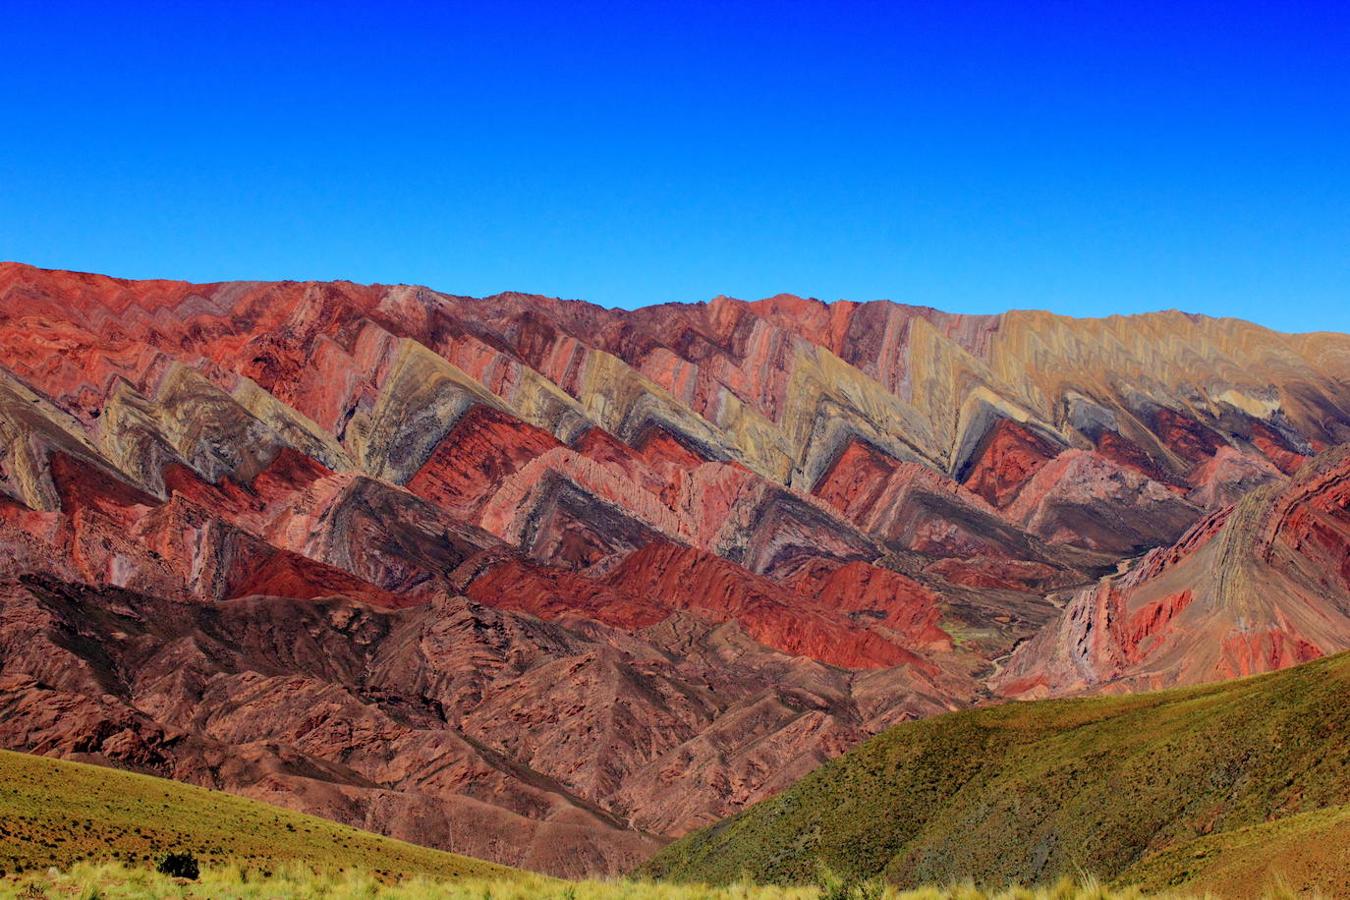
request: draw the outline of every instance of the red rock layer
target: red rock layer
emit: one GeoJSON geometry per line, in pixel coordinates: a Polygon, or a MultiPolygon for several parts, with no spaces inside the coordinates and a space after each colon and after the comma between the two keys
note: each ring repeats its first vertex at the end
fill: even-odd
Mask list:
{"type": "Polygon", "coordinates": [[[976,461],[962,481],[964,485],[996,507],[1007,506],[1022,487],[1036,472],[1056,455],[1059,449],[1044,438],[1008,419],[1002,419],[986,435],[973,457],[976,461]]]}
{"type": "Polygon", "coordinates": [[[457,515],[472,519],[494,494],[503,480],[548,450],[562,446],[556,438],[503,412],[484,405],[476,405],[458,421],[406,485],[410,492],[457,515]]]}
{"type": "Polygon", "coordinates": [[[1122,574],[1104,579],[1073,597],[1058,622],[1018,650],[994,684],[1004,693],[1018,697],[1101,689],[1131,689],[1228,678],[1278,669],[1341,650],[1350,638],[1350,452],[1339,448],[1314,459],[1288,485],[1270,484],[1196,524],[1173,547],[1151,550],[1122,574]]]}
{"type": "MultiPolygon", "coordinates": [[[[758,642],[794,655],[804,655],[847,668],[874,668],[908,664],[931,672],[933,667],[895,640],[876,633],[839,614],[838,592],[845,584],[837,582],[814,598],[798,595],[769,579],[755,576],[717,556],[673,545],[651,544],[628,557],[607,579],[620,592],[658,604],[696,611],[714,619],[739,621],[758,642]]],[[[879,575],[874,582],[874,595],[897,607],[905,601],[893,592],[900,576],[893,582],[879,575]]],[[[949,650],[951,641],[937,628],[935,617],[919,629],[919,637],[929,643],[944,643],[949,650]]],[[[872,581],[865,573],[854,577],[866,584],[872,581]]],[[[866,597],[854,596],[848,602],[867,603],[866,597]]],[[[916,584],[915,597],[924,592],[916,584]]]]}

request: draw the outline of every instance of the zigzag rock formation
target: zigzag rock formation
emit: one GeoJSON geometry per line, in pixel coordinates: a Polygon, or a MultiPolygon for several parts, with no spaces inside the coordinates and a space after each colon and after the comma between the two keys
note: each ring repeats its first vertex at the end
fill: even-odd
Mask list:
{"type": "Polygon", "coordinates": [[[673,838],[764,798],[868,736],[898,722],[995,699],[1202,681],[1276,668],[1350,647],[1350,469],[1350,336],[1277,334],[1247,323],[1169,313],[1081,321],[1037,312],[967,317],[886,302],[828,304],[791,297],[609,311],[586,303],[510,294],[478,300],[402,285],[137,282],[0,263],[0,746],[133,768],[230,790],[452,850],[566,875],[625,871],[673,838]]]}
{"type": "Polygon", "coordinates": [[[1135,690],[1237,677],[1297,665],[1350,645],[1350,447],[1341,447],[1317,457],[1287,482],[1266,485],[1199,521],[1172,547],[1152,549],[1127,571],[1076,592],[1057,621],[1018,649],[994,683],[1003,694],[1029,697],[1097,690],[1135,690]]]}

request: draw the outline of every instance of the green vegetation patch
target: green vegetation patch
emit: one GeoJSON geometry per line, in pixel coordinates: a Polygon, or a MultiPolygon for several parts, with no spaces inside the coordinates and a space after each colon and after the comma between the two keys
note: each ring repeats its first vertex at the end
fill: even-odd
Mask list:
{"type": "Polygon", "coordinates": [[[655,878],[727,884],[745,876],[764,883],[808,883],[821,863],[853,878],[884,877],[904,887],[972,879],[986,885],[1031,884],[1090,873],[1112,880],[1151,855],[1208,836],[1350,801],[1350,653],[1277,673],[1215,685],[1128,696],[1006,704],[899,725],[817,770],[783,793],[670,845],[642,870],[655,878]]]}

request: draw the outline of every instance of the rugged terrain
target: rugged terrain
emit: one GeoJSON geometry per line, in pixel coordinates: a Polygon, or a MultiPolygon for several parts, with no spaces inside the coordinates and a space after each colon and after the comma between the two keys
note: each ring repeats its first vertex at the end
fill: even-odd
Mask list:
{"type": "Polygon", "coordinates": [[[1151,550],[1122,574],[1109,576],[1073,595],[1057,622],[1017,649],[1005,670],[992,683],[1001,694],[1021,697],[1099,690],[1119,691],[1216,680],[1281,668],[1321,657],[1328,647],[1350,647],[1350,446],[1323,453],[1287,481],[1261,486],[1238,501],[1205,517],[1172,546],[1151,550]]]}
{"type": "Polygon", "coordinates": [[[672,839],[783,789],[825,761],[894,724],[994,700],[1193,683],[1283,667],[1350,647],[1350,459],[1350,335],[1282,335],[1247,323],[1171,313],[1081,321],[1036,312],[967,317],[886,302],[828,304],[791,297],[619,310],[513,293],[477,300],[404,285],[138,282],[0,263],[0,746],[121,766],[231,791],[443,848],[568,876],[626,870],[672,839]]]}
{"type": "MultiPolygon", "coordinates": [[[[479,900],[486,897],[514,900],[812,900],[838,895],[839,878],[821,886],[783,887],[740,884],[727,888],[619,879],[563,881],[419,847],[248,800],[113,769],[0,751],[0,898],[30,900],[34,897],[164,898],[203,897],[315,900],[479,900]],[[188,881],[156,873],[154,865],[168,853],[191,854],[199,864],[199,877],[188,881]]],[[[1039,890],[1019,888],[985,894],[968,885],[903,893],[886,890],[885,900],[1114,900],[1139,900],[1138,890],[1079,889],[1067,880],[1039,890]]],[[[1295,834],[1310,835],[1307,825],[1295,834]]]]}
{"type": "Polygon", "coordinates": [[[1042,882],[1084,871],[1127,884],[1142,882],[1152,890],[1222,888],[1222,897],[1260,896],[1280,874],[1292,892],[1342,896],[1350,869],[1350,723],[1350,653],[1240,681],[1119,697],[1051,700],[965,711],[898,726],[824,766],[785,792],[664,849],[645,869],[661,878],[726,883],[746,875],[759,882],[798,883],[813,879],[819,861],[857,877],[884,876],[902,887],[972,878],[983,884],[1042,882]]]}

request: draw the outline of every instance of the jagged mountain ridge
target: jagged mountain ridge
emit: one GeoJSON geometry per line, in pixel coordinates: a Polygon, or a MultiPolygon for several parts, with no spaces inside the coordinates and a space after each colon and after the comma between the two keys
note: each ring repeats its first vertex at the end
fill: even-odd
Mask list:
{"type": "MultiPolygon", "coordinates": [[[[825,304],[791,297],[617,310],[518,294],[475,300],[402,285],[135,282],[0,263],[0,544],[5,552],[0,671],[11,683],[5,746],[96,758],[241,791],[445,847],[566,874],[624,869],[661,842],[770,794],[862,738],[898,721],[1032,689],[1009,680],[1062,617],[1059,607],[1139,553],[1167,545],[1248,492],[1280,490],[1311,455],[1350,438],[1350,337],[1276,334],[1246,323],[1173,314],[1084,321],[1027,312],[975,318],[882,302],[825,304]],[[369,617],[407,639],[351,648],[332,640],[317,660],[298,661],[275,645],[301,615],[369,617]],[[451,701],[428,688],[441,661],[427,655],[428,635],[450,619],[464,624],[450,650],[485,670],[451,701]],[[255,615],[256,652],[198,657],[201,605],[221,616],[255,615]],[[134,653],[78,619],[105,603],[126,610],[118,633],[142,633],[134,653]],[[427,735],[425,757],[391,767],[407,730],[427,735]],[[232,709],[235,684],[261,676],[266,682],[246,714],[232,709]],[[43,718],[53,692],[91,713],[67,719],[43,718]],[[321,716],[300,716],[298,697],[340,691],[321,716]],[[427,816],[447,804],[475,828],[427,816]],[[180,624],[164,634],[148,627],[165,614],[180,624]],[[400,678],[370,681],[378,666],[397,667],[400,678]],[[137,750],[164,735],[173,752],[137,750]],[[161,677],[186,666],[196,679],[161,677]]],[[[1342,631],[1302,628],[1303,656],[1342,649],[1342,631]]],[[[1155,681],[1204,679],[1215,673],[1175,667],[1155,681]]],[[[1064,693],[1084,685],[1044,676],[1036,689],[1064,693]]],[[[1228,661],[1245,672],[1290,660],[1228,661]]]]}

